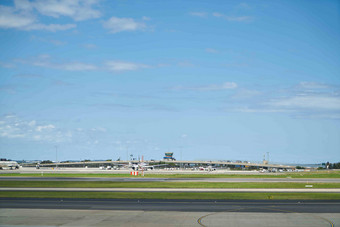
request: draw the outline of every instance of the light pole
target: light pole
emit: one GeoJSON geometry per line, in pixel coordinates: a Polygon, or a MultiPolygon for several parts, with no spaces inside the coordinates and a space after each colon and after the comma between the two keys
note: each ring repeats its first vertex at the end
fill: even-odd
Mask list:
{"type": "Polygon", "coordinates": [[[267,161],[269,165],[269,152],[267,152],[267,161]]]}
{"type": "Polygon", "coordinates": [[[182,160],[183,162],[182,155],[183,148],[184,147],[180,146],[180,161],[181,159],[180,167],[181,171],[183,167],[183,165],[182,160]]]}
{"type": "Polygon", "coordinates": [[[58,146],[57,145],[55,146],[56,150],[56,170],[58,167],[58,146]]]}

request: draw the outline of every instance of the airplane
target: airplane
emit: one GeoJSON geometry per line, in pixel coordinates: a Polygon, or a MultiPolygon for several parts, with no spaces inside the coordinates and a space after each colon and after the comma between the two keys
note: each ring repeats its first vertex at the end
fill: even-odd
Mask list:
{"type": "Polygon", "coordinates": [[[19,164],[15,161],[0,161],[0,169],[5,169],[9,168],[10,169],[18,169],[20,168],[19,164]]]}
{"type": "Polygon", "coordinates": [[[155,166],[159,166],[161,165],[151,165],[151,166],[145,163],[146,162],[141,162],[135,163],[129,162],[129,166],[127,167],[132,168],[132,170],[138,171],[139,170],[143,170],[145,171],[151,169],[149,170],[154,170],[154,168],[155,166]]]}
{"type": "Polygon", "coordinates": [[[144,162],[143,159],[143,155],[142,157],[142,161],[134,162],[129,162],[129,163],[128,167],[131,168],[136,171],[140,170],[145,171],[150,170],[154,170],[155,167],[164,166],[168,164],[152,165],[150,165],[144,162]]]}
{"type": "Polygon", "coordinates": [[[199,169],[199,170],[204,171],[214,171],[217,169],[211,166],[204,167],[200,166],[199,169]]]}

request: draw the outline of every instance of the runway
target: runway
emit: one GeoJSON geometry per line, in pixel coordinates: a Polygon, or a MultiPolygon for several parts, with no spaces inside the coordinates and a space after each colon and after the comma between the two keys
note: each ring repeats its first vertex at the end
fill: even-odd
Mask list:
{"type": "Polygon", "coordinates": [[[0,176],[0,180],[11,181],[98,181],[121,182],[274,182],[285,182],[308,183],[340,183],[340,178],[152,178],[146,177],[144,178],[140,177],[136,178],[130,177],[8,177],[0,176]]]}
{"type": "Polygon", "coordinates": [[[0,191],[46,191],[55,192],[60,191],[67,192],[159,192],[178,193],[182,192],[193,193],[222,193],[220,192],[227,193],[280,193],[340,193],[340,188],[317,188],[319,189],[311,188],[250,188],[54,188],[24,187],[20,188],[6,187],[1,187],[0,191]]]}
{"type": "Polygon", "coordinates": [[[139,199],[141,200],[133,199],[48,199],[26,198],[0,198],[0,208],[18,208],[41,209],[67,209],[112,210],[132,210],[155,211],[171,211],[194,212],[224,212],[228,211],[239,212],[258,212],[256,213],[267,212],[281,213],[287,212],[310,213],[340,213],[340,201],[328,200],[314,200],[297,201],[293,200],[288,201],[282,200],[274,200],[270,201],[266,200],[197,200],[161,200],[155,199],[151,200],[139,199]]]}
{"type": "Polygon", "coordinates": [[[121,226],[125,227],[137,226],[156,227],[161,226],[165,227],[192,226],[219,226],[228,227],[241,226],[264,227],[323,227],[333,227],[335,223],[340,223],[340,201],[314,201],[310,200],[306,201],[287,201],[236,200],[150,200],[116,199],[30,199],[8,198],[0,198],[0,226],[121,226]]]}

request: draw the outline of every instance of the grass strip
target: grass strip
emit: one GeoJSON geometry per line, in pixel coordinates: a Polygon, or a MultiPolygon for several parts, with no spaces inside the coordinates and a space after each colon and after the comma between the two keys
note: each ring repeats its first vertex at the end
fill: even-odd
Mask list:
{"type": "MultiPolygon", "coordinates": [[[[186,174],[157,174],[146,172],[144,178],[336,178],[340,178],[340,171],[317,171],[313,172],[306,172],[288,173],[252,174],[215,174],[215,172],[208,173],[186,174]]],[[[142,176],[132,176],[129,174],[113,173],[102,173],[98,174],[92,173],[81,173],[77,174],[67,173],[10,173],[4,173],[0,174],[0,176],[6,176],[13,177],[17,176],[24,177],[126,177],[143,178],[142,176]]]]}
{"type": "Polygon", "coordinates": [[[264,200],[335,200],[340,200],[340,193],[180,193],[146,192],[42,192],[34,191],[30,192],[12,191],[8,192],[0,192],[0,197],[5,198],[73,198],[108,199],[202,199],[200,200],[209,199],[224,199],[228,200],[232,199],[237,200],[241,199],[264,200]]]}
{"type": "Polygon", "coordinates": [[[340,188],[340,183],[310,183],[280,182],[109,182],[97,181],[93,182],[85,181],[0,181],[0,187],[15,187],[19,188],[28,187],[65,188],[305,188],[306,184],[313,185],[313,188],[340,188]]]}

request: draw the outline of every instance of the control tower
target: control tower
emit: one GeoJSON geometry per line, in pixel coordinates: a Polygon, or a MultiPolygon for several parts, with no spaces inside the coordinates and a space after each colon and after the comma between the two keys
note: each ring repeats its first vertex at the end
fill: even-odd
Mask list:
{"type": "Polygon", "coordinates": [[[165,157],[162,158],[166,161],[174,161],[177,159],[173,158],[173,152],[167,152],[166,154],[165,152],[165,157]]]}

